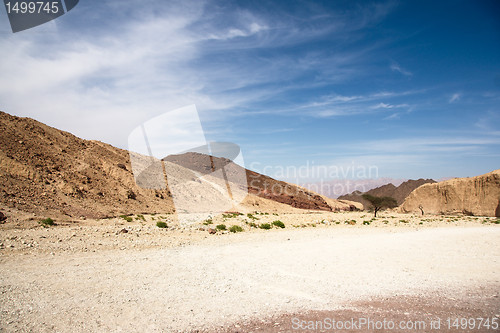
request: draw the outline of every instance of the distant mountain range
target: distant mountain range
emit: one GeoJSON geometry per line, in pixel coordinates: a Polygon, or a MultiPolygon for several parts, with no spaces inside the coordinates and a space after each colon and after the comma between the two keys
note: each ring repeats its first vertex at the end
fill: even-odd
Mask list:
{"type": "Polygon", "coordinates": [[[338,179],[326,181],[305,183],[304,184],[300,183],[299,185],[313,191],[321,194],[330,198],[334,198],[336,199],[344,195],[349,194],[355,191],[366,192],[372,189],[391,183],[397,186],[406,181],[408,179],[400,179],[385,177],[378,177],[380,178],[354,179],[338,179]]]}
{"type": "Polygon", "coordinates": [[[370,190],[365,192],[355,191],[350,194],[344,195],[337,198],[340,200],[345,200],[354,201],[362,203],[365,208],[369,208],[370,206],[369,202],[362,198],[362,194],[366,193],[375,196],[383,197],[384,196],[393,197],[398,203],[398,205],[401,205],[412,191],[424,184],[432,183],[436,183],[436,181],[431,179],[419,179],[417,180],[409,180],[402,183],[398,186],[393,185],[392,183],[381,186],[370,190]]]}

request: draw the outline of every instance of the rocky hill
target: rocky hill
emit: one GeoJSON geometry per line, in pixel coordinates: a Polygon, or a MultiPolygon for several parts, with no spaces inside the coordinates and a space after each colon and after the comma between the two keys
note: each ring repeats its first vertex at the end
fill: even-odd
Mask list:
{"type": "Polygon", "coordinates": [[[489,216],[500,217],[500,169],[480,176],[468,178],[458,178],[444,181],[432,184],[426,184],[418,188],[409,195],[400,207],[401,211],[406,212],[421,212],[420,206],[425,213],[436,214],[444,214],[463,213],[468,215],[489,216]]]}
{"type": "MultiPolygon", "coordinates": [[[[98,141],[83,140],[71,134],[45,125],[33,119],[16,117],[0,111],[0,205],[42,215],[97,218],[127,214],[150,213],[166,213],[175,211],[172,195],[169,189],[147,189],[136,185],[130,162],[129,152],[98,141]]],[[[351,204],[327,198],[294,185],[278,181],[245,169],[250,184],[249,189],[250,194],[244,201],[247,205],[264,208],[271,207],[278,209],[283,206],[305,209],[333,210],[354,208],[351,204]]],[[[195,160],[201,156],[189,152],[186,156],[176,155],[170,159],[181,167],[184,162],[190,160],[190,169],[207,166],[195,160]]],[[[183,193],[190,201],[192,197],[208,205],[217,198],[201,198],[198,193],[183,193]]],[[[216,164],[227,163],[223,159],[213,158],[216,164]]]]}
{"type": "MultiPolygon", "coordinates": [[[[246,174],[246,179],[242,180],[247,184],[249,194],[301,209],[322,210],[330,211],[342,209],[347,210],[357,208],[351,203],[341,202],[337,200],[330,199],[301,187],[282,181],[277,180],[250,170],[246,170],[239,166],[234,164],[227,172],[246,174]]],[[[231,161],[224,158],[216,157],[206,158],[206,155],[194,152],[190,152],[180,155],[171,155],[164,159],[165,160],[187,168],[201,174],[206,174],[231,164],[231,161]]]]}
{"type": "MultiPolygon", "coordinates": [[[[386,196],[395,198],[399,205],[403,203],[407,196],[414,190],[424,184],[431,183],[435,183],[435,181],[431,179],[420,179],[416,180],[409,180],[404,182],[397,187],[390,183],[370,190],[365,193],[375,196],[383,197],[386,196]]],[[[361,203],[366,209],[370,206],[369,202],[363,199],[361,196],[364,193],[357,191],[347,195],[341,196],[337,199],[344,200],[355,201],[361,203]]]]}

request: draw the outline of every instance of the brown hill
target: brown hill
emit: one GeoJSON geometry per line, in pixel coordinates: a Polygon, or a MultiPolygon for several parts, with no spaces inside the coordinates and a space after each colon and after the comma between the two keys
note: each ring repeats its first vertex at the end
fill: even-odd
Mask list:
{"type": "MultiPolygon", "coordinates": [[[[302,209],[321,210],[331,211],[345,206],[339,203],[338,207],[333,207],[327,203],[327,199],[320,195],[295,185],[274,179],[270,177],[248,170],[236,165],[231,171],[235,173],[246,172],[246,181],[248,185],[248,192],[263,198],[268,199],[302,209]]],[[[227,159],[218,157],[206,158],[206,155],[194,152],[190,152],[180,155],[171,155],[163,160],[171,162],[202,174],[210,173],[213,170],[218,170],[232,162],[227,159]]]]}
{"type": "MultiPolygon", "coordinates": [[[[166,213],[174,211],[173,199],[169,190],[142,189],[136,184],[132,170],[128,151],[116,148],[103,142],[83,140],[69,133],[52,128],[32,119],[16,117],[0,111],[0,204],[17,209],[42,215],[99,218],[124,214],[151,213],[166,213]]],[[[332,210],[352,208],[350,204],[326,198],[297,186],[282,182],[246,169],[250,195],[243,203],[258,207],[282,207],[278,205],[267,203],[267,199],[293,207],[305,209],[332,210]]],[[[169,157],[181,167],[184,162],[189,160],[190,169],[207,168],[200,161],[205,159],[194,153],[169,157]]],[[[210,198],[199,198],[198,193],[184,193],[188,201],[192,198],[210,203],[210,198]]],[[[228,162],[223,159],[214,157],[215,164],[220,165],[228,162]]]]}
{"type": "Polygon", "coordinates": [[[418,188],[409,195],[400,207],[403,212],[420,212],[420,206],[425,213],[440,214],[460,213],[477,215],[482,216],[500,216],[500,169],[480,176],[468,178],[458,178],[431,184],[426,184],[418,188]]]}
{"type": "MultiPolygon", "coordinates": [[[[397,187],[390,183],[370,190],[365,193],[375,196],[382,197],[386,196],[395,198],[399,205],[403,203],[407,196],[414,190],[424,184],[431,183],[435,183],[435,181],[431,179],[420,179],[416,180],[409,180],[404,182],[397,187]]],[[[362,193],[358,191],[353,192],[353,193],[339,197],[338,200],[347,200],[354,201],[362,203],[365,209],[370,207],[369,202],[365,200],[361,197],[362,193]]]]}
{"type": "Polygon", "coordinates": [[[8,206],[25,211],[41,214],[61,214],[73,217],[103,217],[122,214],[146,212],[173,212],[173,205],[168,192],[142,189],[135,184],[129,162],[129,155],[127,151],[96,141],[83,140],[69,133],[52,128],[32,119],[16,117],[0,112],[0,176],[0,202],[8,206]]]}

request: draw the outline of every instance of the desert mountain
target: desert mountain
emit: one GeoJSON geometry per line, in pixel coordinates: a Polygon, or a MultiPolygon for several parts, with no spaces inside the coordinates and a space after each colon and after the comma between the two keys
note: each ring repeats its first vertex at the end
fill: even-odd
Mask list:
{"type": "Polygon", "coordinates": [[[496,170],[486,174],[469,178],[457,178],[436,183],[423,185],[412,192],[400,207],[403,212],[416,212],[420,213],[420,206],[425,213],[436,214],[462,213],[483,216],[500,216],[500,170],[496,170]]]}
{"type": "MultiPolygon", "coordinates": [[[[99,218],[124,214],[153,213],[165,213],[175,211],[172,195],[169,189],[147,189],[136,184],[130,162],[129,152],[101,142],[81,139],[69,133],[50,127],[32,119],[12,116],[0,111],[0,204],[24,211],[47,215],[55,214],[71,217],[84,217],[99,218]]],[[[249,194],[242,204],[254,209],[278,209],[292,208],[326,210],[353,209],[352,204],[327,198],[297,186],[276,180],[243,168],[248,180],[249,194]]],[[[192,172],[193,182],[197,177],[196,171],[207,170],[207,157],[197,153],[187,153],[180,155],[172,155],[166,159],[171,163],[174,172],[181,173],[192,172]]],[[[218,194],[215,190],[209,198],[200,197],[199,193],[183,193],[185,199],[195,201],[210,207],[212,201],[217,200],[218,194]]],[[[217,166],[225,165],[229,162],[217,156],[210,159],[217,166]]],[[[199,182],[206,190],[207,184],[199,182]]]]}
{"type": "MultiPolygon", "coordinates": [[[[323,210],[329,211],[339,209],[352,209],[356,208],[352,204],[328,198],[298,186],[282,181],[277,180],[250,170],[246,170],[236,164],[229,172],[246,174],[245,182],[248,184],[248,193],[263,198],[268,199],[300,209],[323,210]]],[[[195,171],[201,174],[205,174],[213,170],[218,170],[232,162],[224,158],[207,158],[201,154],[194,152],[189,152],[181,155],[171,155],[164,159],[165,160],[195,171]]]]}
{"type": "MultiPolygon", "coordinates": [[[[435,181],[431,179],[419,179],[417,180],[409,180],[404,182],[396,187],[392,183],[381,186],[370,190],[365,193],[376,196],[382,197],[386,196],[395,198],[399,205],[403,203],[407,196],[414,190],[424,184],[431,183],[435,183],[435,181]]],[[[360,196],[364,193],[356,191],[352,193],[347,195],[341,196],[337,199],[342,200],[356,201],[363,204],[364,207],[367,208],[371,205],[360,196]]]]}

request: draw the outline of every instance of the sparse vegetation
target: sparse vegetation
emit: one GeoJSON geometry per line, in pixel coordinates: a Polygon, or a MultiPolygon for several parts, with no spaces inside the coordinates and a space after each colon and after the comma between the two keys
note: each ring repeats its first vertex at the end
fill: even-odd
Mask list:
{"type": "Polygon", "coordinates": [[[254,214],[249,213],[248,212],[247,217],[254,220],[258,220],[258,218],[253,215],[254,214]]]}
{"type": "Polygon", "coordinates": [[[397,200],[391,197],[381,197],[373,196],[369,194],[363,194],[362,196],[365,200],[369,201],[372,206],[374,210],[374,217],[378,216],[377,215],[377,212],[385,208],[392,208],[397,207],[397,200]]]}
{"type": "Polygon", "coordinates": [[[409,221],[403,219],[398,221],[401,223],[409,223],[409,221]]]}
{"type": "Polygon", "coordinates": [[[371,222],[369,221],[365,221],[367,220],[363,221],[363,223],[361,224],[366,225],[370,225],[371,222]]]}
{"type": "Polygon", "coordinates": [[[143,216],[145,215],[137,214],[136,218],[134,219],[139,220],[146,221],[145,217],[143,216]]]}
{"type": "Polygon", "coordinates": [[[491,221],[489,222],[496,224],[500,224],[500,219],[496,219],[498,220],[491,221]]]}
{"type": "Polygon", "coordinates": [[[275,220],[277,221],[273,221],[272,224],[277,227],[281,228],[285,228],[285,224],[281,221],[279,220],[275,220]]]}
{"type": "Polygon", "coordinates": [[[248,223],[249,226],[253,228],[258,228],[258,225],[256,223],[252,222],[248,223]]]}
{"type": "Polygon", "coordinates": [[[243,232],[243,228],[242,227],[237,225],[234,225],[230,227],[229,231],[233,233],[242,232],[243,232]]]}
{"type": "Polygon", "coordinates": [[[135,193],[136,192],[131,191],[133,190],[128,190],[127,193],[127,198],[129,199],[136,200],[136,196],[137,197],[135,193]]]}
{"type": "Polygon", "coordinates": [[[54,220],[50,218],[47,218],[42,220],[41,219],[40,223],[42,226],[47,227],[55,225],[55,224],[54,220]]]}
{"type": "Polygon", "coordinates": [[[222,216],[224,219],[229,218],[234,218],[238,216],[243,215],[242,213],[236,212],[229,212],[222,214],[222,216]]]}
{"type": "Polygon", "coordinates": [[[203,222],[204,225],[208,225],[213,224],[213,220],[212,219],[208,219],[203,222]]]}
{"type": "Polygon", "coordinates": [[[217,231],[218,230],[222,230],[220,231],[226,230],[226,225],[224,224],[220,224],[216,226],[217,231]]]}
{"type": "Polygon", "coordinates": [[[474,216],[474,214],[472,212],[465,209],[464,208],[463,213],[465,216],[474,216]]]}
{"type": "Polygon", "coordinates": [[[158,221],[156,224],[157,227],[160,228],[166,228],[168,227],[167,223],[162,221],[158,221]]]}
{"type": "Polygon", "coordinates": [[[259,227],[260,229],[264,229],[266,230],[271,229],[271,225],[268,223],[262,223],[264,224],[260,224],[259,227]]]}
{"type": "Polygon", "coordinates": [[[125,215],[121,215],[120,218],[121,218],[128,222],[132,222],[133,220],[134,219],[130,216],[125,215]]]}

